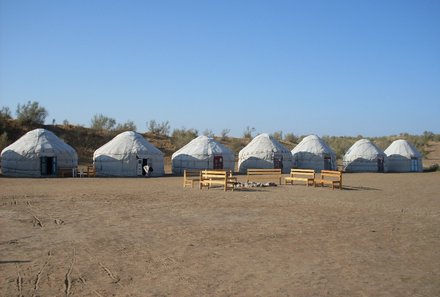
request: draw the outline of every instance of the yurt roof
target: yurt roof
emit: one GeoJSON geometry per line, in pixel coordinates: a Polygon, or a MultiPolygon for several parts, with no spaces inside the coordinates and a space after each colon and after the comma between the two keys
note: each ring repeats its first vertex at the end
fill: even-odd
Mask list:
{"type": "Polygon", "coordinates": [[[94,158],[100,155],[105,155],[120,156],[124,155],[135,154],[140,158],[147,157],[150,155],[163,155],[163,153],[153,145],[146,140],[141,134],[132,131],[128,131],[119,134],[107,143],[102,146],[96,150],[94,154],[94,158]]]}
{"type": "Polygon", "coordinates": [[[360,157],[368,159],[370,158],[373,159],[377,157],[379,155],[384,155],[384,152],[374,144],[374,143],[367,139],[361,139],[354,143],[349,149],[346,153],[344,157],[346,158],[351,157],[360,157]]]}
{"type": "Polygon", "coordinates": [[[51,156],[55,154],[69,154],[73,155],[77,157],[76,151],[69,145],[64,142],[59,138],[52,132],[45,129],[40,128],[28,132],[16,141],[7,147],[3,149],[2,154],[8,151],[13,151],[23,156],[37,155],[40,156],[51,156]]]}
{"type": "Polygon", "coordinates": [[[294,154],[300,152],[307,152],[315,154],[324,154],[322,153],[330,154],[334,154],[333,150],[319,137],[316,135],[309,135],[302,140],[291,152],[294,154]]]}
{"type": "Polygon", "coordinates": [[[240,155],[245,155],[257,153],[262,152],[267,152],[269,151],[282,153],[286,153],[290,154],[290,150],[280,143],[267,133],[262,133],[254,138],[251,142],[240,151],[240,155]]]}
{"type": "Polygon", "coordinates": [[[179,155],[188,155],[196,157],[199,156],[221,155],[234,155],[233,151],[227,147],[217,141],[211,137],[206,136],[202,135],[194,139],[174,153],[171,158],[173,158],[179,155]]]}
{"type": "Polygon", "coordinates": [[[389,147],[384,151],[387,156],[395,155],[399,155],[410,158],[413,157],[419,158],[423,155],[409,142],[405,140],[396,140],[391,143],[389,147]]]}

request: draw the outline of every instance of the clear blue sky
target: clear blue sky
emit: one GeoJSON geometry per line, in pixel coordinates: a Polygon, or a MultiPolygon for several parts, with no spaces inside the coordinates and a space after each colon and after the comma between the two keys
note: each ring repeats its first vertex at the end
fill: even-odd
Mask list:
{"type": "Polygon", "coordinates": [[[146,132],[146,121],[169,121],[172,128],[196,128],[201,133],[208,128],[218,135],[223,128],[231,129],[230,135],[241,136],[246,126],[255,127],[257,132],[291,131],[296,134],[383,136],[403,132],[420,134],[427,130],[440,134],[440,0],[391,1],[305,1],[165,1],[58,1],[0,0],[0,106],[8,106],[14,113],[18,103],[37,101],[49,111],[48,124],[54,119],[59,123],[66,119],[71,123],[89,126],[92,115],[100,113],[116,119],[118,123],[134,120],[139,132],[146,132]]]}

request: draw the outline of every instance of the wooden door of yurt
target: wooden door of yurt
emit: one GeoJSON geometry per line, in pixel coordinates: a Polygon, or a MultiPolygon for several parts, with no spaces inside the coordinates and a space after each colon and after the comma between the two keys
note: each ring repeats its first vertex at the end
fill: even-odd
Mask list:
{"type": "Polygon", "coordinates": [[[384,172],[384,159],[383,157],[379,157],[378,156],[377,161],[378,172],[384,172]]]}
{"type": "Polygon", "coordinates": [[[419,162],[418,158],[413,158],[415,157],[411,158],[411,172],[415,172],[419,171],[419,162]]]}
{"type": "Polygon", "coordinates": [[[43,176],[51,176],[56,175],[57,171],[57,162],[56,157],[40,157],[40,174],[43,176]]]}
{"type": "Polygon", "coordinates": [[[213,169],[223,169],[223,157],[221,156],[214,156],[213,163],[213,169]]]}
{"type": "Polygon", "coordinates": [[[331,156],[325,155],[324,158],[324,170],[333,170],[332,165],[332,163],[331,156]]]}
{"type": "Polygon", "coordinates": [[[283,156],[280,154],[274,154],[274,155],[273,159],[274,169],[283,169],[283,156]]]}

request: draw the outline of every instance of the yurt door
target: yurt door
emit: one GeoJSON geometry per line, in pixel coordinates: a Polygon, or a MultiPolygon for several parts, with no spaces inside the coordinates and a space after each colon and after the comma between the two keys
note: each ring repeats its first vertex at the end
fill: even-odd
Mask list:
{"type": "Polygon", "coordinates": [[[223,169],[223,157],[221,156],[214,156],[213,165],[213,169],[223,169]]]}
{"type": "Polygon", "coordinates": [[[324,156],[324,170],[333,170],[332,166],[332,162],[330,161],[332,161],[330,156],[324,156]]]}
{"type": "Polygon", "coordinates": [[[273,159],[274,165],[274,169],[283,169],[283,156],[281,155],[275,154],[277,155],[274,155],[273,159]]]}
{"type": "Polygon", "coordinates": [[[144,177],[147,173],[145,169],[144,168],[147,164],[148,166],[148,159],[142,159],[142,171],[141,175],[144,175],[144,177]]]}
{"type": "Polygon", "coordinates": [[[378,172],[384,172],[384,158],[382,157],[378,157],[377,160],[378,172]]]}
{"type": "Polygon", "coordinates": [[[143,170],[142,166],[143,167],[142,163],[143,159],[137,159],[137,161],[136,172],[137,176],[142,176],[143,174],[143,170]]]}
{"type": "Polygon", "coordinates": [[[42,176],[55,175],[56,175],[57,163],[56,157],[40,157],[40,172],[42,176]]]}
{"type": "Polygon", "coordinates": [[[411,172],[417,172],[418,170],[418,159],[416,158],[411,158],[411,172]]]}

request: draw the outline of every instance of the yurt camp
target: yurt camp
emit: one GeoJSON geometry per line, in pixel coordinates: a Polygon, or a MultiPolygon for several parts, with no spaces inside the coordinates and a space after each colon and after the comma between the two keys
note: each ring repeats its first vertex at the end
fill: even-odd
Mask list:
{"type": "Polygon", "coordinates": [[[282,169],[282,173],[289,173],[292,166],[292,155],[289,149],[280,143],[267,133],[264,133],[257,136],[246,146],[239,152],[238,169],[241,173],[245,173],[249,169],[253,168],[260,169],[282,169]]]}
{"type": "Polygon", "coordinates": [[[67,171],[77,167],[78,163],[78,157],[76,151],[70,146],[57,137],[53,132],[43,129],[36,129],[29,132],[7,147],[2,150],[1,157],[2,174],[6,176],[41,177],[46,177],[57,176],[61,169],[67,171]]]}
{"type": "Polygon", "coordinates": [[[107,143],[102,146],[95,151],[93,157],[94,164],[97,176],[119,176],[124,177],[143,176],[147,175],[152,176],[160,176],[164,175],[164,154],[158,149],[146,140],[141,134],[132,131],[128,131],[119,134],[107,143]],[[152,168],[152,172],[146,172],[144,167],[152,168]]]}
{"type": "Polygon", "coordinates": [[[349,172],[387,172],[387,158],[384,152],[373,143],[369,140],[365,139],[361,139],[356,142],[350,147],[346,153],[343,158],[343,163],[344,171],[349,172]]]}
{"type": "Polygon", "coordinates": [[[234,170],[234,159],[235,161],[234,152],[211,137],[203,136],[199,136],[181,148],[172,155],[172,170],[174,174],[183,174],[185,169],[217,169],[234,170]]]}
{"type": "Polygon", "coordinates": [[[310,135],[306,137],[291,151],[293,159],[293,168],[314,169],[315,171],[326,170],[337,170],[336,155],[332,149],[319,137],[315,135],[310,135]]]}
{"type": "Polygon", "coordinates": [[[384,151],[388,158],[388,172],[422,172],[423,170],[422,155],[412,144],[405,140],[396,140],[384,151]]]}

